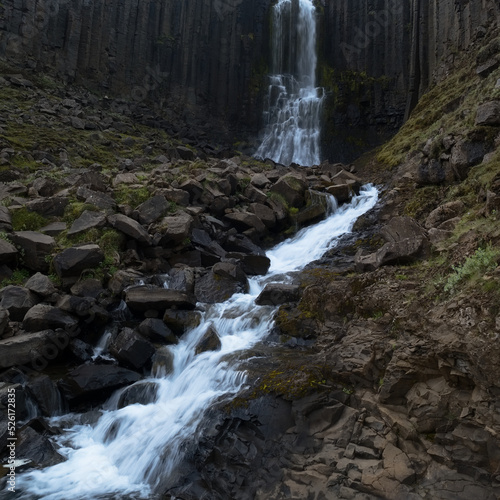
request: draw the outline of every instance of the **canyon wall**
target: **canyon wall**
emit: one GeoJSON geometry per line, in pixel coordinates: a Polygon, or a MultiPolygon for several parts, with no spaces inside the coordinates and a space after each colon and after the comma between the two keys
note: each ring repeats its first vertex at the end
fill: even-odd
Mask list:
{"type": "MultiPolygon", "coordinates": [[[[204,127],[222,138],[229,128],[242,138],[259,130],[269,57],[270,0],[4,0],[0,5],[0,57],[20,66],[55,73],[61,80],[87,85],[97,91],[138,103],[152,102],[167,120],[195,127],[197,131],[204,127]]],[[[490,23],[498,20],[500,9],[495,0],[320,0],[318,4],[320,25],[319,48],[319,81],[329,91],[324,118],[323,155],[333,160],[348,160],[394,133],[433,80],[453,67],[454,54],[475,43],[490,23]]]]}

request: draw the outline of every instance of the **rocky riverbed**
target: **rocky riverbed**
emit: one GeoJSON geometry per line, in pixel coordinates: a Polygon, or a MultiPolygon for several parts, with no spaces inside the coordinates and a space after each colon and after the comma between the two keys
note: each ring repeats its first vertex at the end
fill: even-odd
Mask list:
{"type": "MultiPolygon", "coordinates": [[[[498,338],[499,328],[498,126],[500,121],[494,90],[498,69],[485,70],[481,59],[467,67],[475,76],[446,82],[424,102],[396,139],[375,156],[354,166],[325,163],[312,169],[259,162],[227,148],[167,135],[161,128],[161,120],[145,108],[127,103],[111,106],[108,99],[26,74],[3,71],[0,132],[0,272],[2,283],[0,294],[0,445],[6,454],[9,389],[16,391],[17,458],[30,461],[21,467],[44,467],[63,460],[50,439],[57,431],[46,418],[72,411],[82,412],[82,423],[96,421],[98,407],[116,389],[144,379],[152,369],[168,371],[172,361],[162,347],[176,343],[186,329],[198,323],[197,302],[217,303],[246,288],[248,276],[265,274],[270,264],[263,250],[324,216],[328,193],[344,203],[366,182],[378,182],[382,193],[381,206],[358,221],[353,232],[336,249],[294,276],[293,283],[265,290],[258,302],[279,305],[275,329],[240,362],[251,380],[244,394],[208,412],[206,431],[183,464],[185,475],[165,492],[165,498],[193,499],[244,498],[446,499],[495,498],[499,496],[498,338]],[[431,103],[447,120],[437,132],[424,129],[431,103]],[[458,81],[477,86],[485,102],[472,104],[458,81]],[[454,91],[467,96],[455,103],[454,91]],[[106,333],[106,354],[101,350],[106,333]]],[[[149,388],[124,393],[122,404],[147,401],[149,388]]],[[[196,352],[218,348],[217,332],[209,331],[196,352]]]]}

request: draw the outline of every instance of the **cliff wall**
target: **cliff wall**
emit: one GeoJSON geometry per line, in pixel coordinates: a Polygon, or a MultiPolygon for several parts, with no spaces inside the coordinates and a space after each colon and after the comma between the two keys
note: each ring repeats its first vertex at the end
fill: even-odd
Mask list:
{"type": "MultiPolygon", "coordinates": [[[[152,102],[167,120],[189,127],[197,131],[204,127],[222,137],[228,127],[242,136],[259,131],[269,58],[269,9],[273,0],[5,0],[0,5],[0,57],[37,71],[52,71],[65,81],[85,84],[102,93],[120,97],[135,103],[152,102]]],[[[319,51],[320,55],[319,78],[328,91],[323,139],[324,155],[333,160],[348,160],[383,140],[397,129],[433,80],[453,68],[454,55],[477,42],[490,23],[498,21],[500,8],[495,0],[320,0],[318,4],[320,23],[319,51]]]]}

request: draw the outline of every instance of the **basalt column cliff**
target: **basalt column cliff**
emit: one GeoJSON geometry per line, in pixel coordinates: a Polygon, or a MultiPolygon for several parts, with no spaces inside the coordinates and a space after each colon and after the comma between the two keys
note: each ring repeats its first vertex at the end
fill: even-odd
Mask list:
{"type": "MultiPolygon", "coordinates": [[[[68,81],[86,84],[95,90],[136,103],[154,102],[158,111],[171,123],[188,126],[183,133],[189,136],[189,128],[199,129],[209,115],[223,128],[232,130],[231,138],[245,139],[261,128],[263,99],[267,89],[266,75],[270,69],[269,50],[272,0],[164,0],[90,2],[83,0],[6,0],[0,6],[0,56],[16,64],[54,73],[68,81]]],[[[457,52],[468,47],[487,30],[488,23],[499,16],[499,6],[492,0],[411,0],[400,2],[392,0],[325,0],[316,2],[319,20],[319,42],[318,81],[328,92],[323,121],[323,156],[335,160],[345,160],[378,143],[397,129],[431,83],[451,69],[457,52]]]]}

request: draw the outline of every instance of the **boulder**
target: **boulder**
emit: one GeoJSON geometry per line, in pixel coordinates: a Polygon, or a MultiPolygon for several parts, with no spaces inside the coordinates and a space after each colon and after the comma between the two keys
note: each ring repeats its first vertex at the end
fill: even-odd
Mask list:
{"type": "Polygon", "coordinates": [[[118,230],[122,232],[126,235],[134,239],[138,242],[147,245],[151,245],[152,241],[150,236],[143,226],[136,221],[122,214],[115,214],[108,217],[108,223],[113,227],[118,230]]]}
{"type": "Polygon", "coordinates": [[[6,286],[1,292],[2,298],[0,302],[0,307],[1,307],[9,312],[10,319],[14,321],[22,321],[25,315],[32,307],[40,302],[40,298],[28,289],[23,287],[15,286],[6,286]]]}
{"type": "Polygon", "coordinates": [[[199,200],[203,192],[203,186],[199,182],[194,179],[189,179],[180,185],[180,189],[186,191],[189,195],[190,202],[193,203],[199,200]]]}
{"type": "Polygon", "coordinates": [[[239,231],[244,231],[250,229],[255,229],[259,234],[263,234],[266,230],[266,226],[264,224],[255,214],[247,212],[234,212],[225,215],[225,219],[239,231]]]}
{"type": "Polygon", "coordinates": [[[230,298],[234,293],[243,293],[247,291],[247,284],[231,277],[216,274],[212,271],[209,272],[198,278],[195,283],[195,296],[198,301],[204,303],[219,303],[224,302],[230,298]]]}
{"type": "Polygon", "coordinates": [[[175,246],[184,242],[189,237],[194,221],[193,217],[183,211],[182,213],[172,216],[164,217],[160,223],[158,229],[162,236],[159,244],[163,246],[175,246]]]}
{"type": "Polygon", "coordinates": [[[470,168],[480,163],[487,152],[486,145],[484,142],[475,142],[462,140],[456,143],[452,148],[450,162],[458,174],[458,178],[455,180],[464,180],[470,168]]]}
{"type": "Polygon", "coordinates": [[[136,287],[130,289],[126,292],[125,301],[130,309],[134,312],[144,313],[151,310],[160,311],[162,315],[166,309],[174,308],[191,310],[196,307],[196,299],[192,296],[176,290],[142,287],[136,287]]]}
{"type": "Polygon", "coordinates": [[[155,351],[153,345],[147,340],[141,336],[131,328],[124,328],[113,341],[110,346],[109,351],[119,362],[125,365],[130,366],[135,369],[140,369],[150,360],[155,351]]]}
{"type": "Polygon", "coordinates": [[[267,206],[261,203],[252,203],[249,207],[249,211],[255,215],[266,227],[268,229],[273,229],[276,225],[276,216],[273,210],[267,206]]]}
{"type": "Polygon", "coordinates": [[[264,173],[255,173],[251,178],[251,184],[260,189],[260,188],[264,188],[264,187],[271,182],[269,180],[264,173]]]}
{"type": "Polygon", "coordinates": [[[78,219],[75,220],[72,225],[68,231],[68,236],[78,234],[86,231],[92,228],[103,227],[106,223],[106,217],[103,213],[94,211],[85,210],[78,219]]]}
{"type": "Polygon", "coordinates": [[[8,207],[2,206],[0,206],[0,230],[3,231],[11,231],[12,229],[12,224],[11,215],[9,210],[8,207]]]}
{"type": "Polygon", "coordinates": [[[63,401],[59,390],[52,380],[46,375],[41,374],[27,384],[28,389],[33,395],[43,415],[49,417],[60,415],[63,410],[63,401]]]}
{"type": "Polygon", "coordinates": [[[0,308],[0,339],[4,334],[4,333],[9,331],[9,322],[10,316],[9,312],[1,307],[0,308]]]}
{"type": "Polygon", "coordinates": [[[475,124],[479,126],[500,126],[500,101],[490,101],[480,105],[477,110],[476,119],[475,124]]]}
{"type": "Polygon", "coordinates": [[[163,189],[159,191],[167,200],[176,204],[180,206],[184,206],[185,207],[189,205],[190,200],[190,196],[188,190],[170,188],[172,189],[163,189]]]}
{"type": "Polygon", "coordinates": [[[50,342],[50,338],[54,336],[54,331],[49,330],[28,334],[20,335],[3,340],[0,340],[0,368],[8,368],[14,366],[29,365],[37,366],[38,359],[43,356],[44,350],[50,342]]]}
{"type": "Polygon", "coordinates": [[[275,306],[290,302],[296,302],[300,300],[300,286],[298,285],[275,283],[268,283],[254,302],[258,305],[270,305],[275,306]]]}
{"type": "Polygon", "coordinates": [[[306,183],[301,178],[291,174],[287,174],[279,179],[271,188],[270,191],[281,196],[290,207],[300,208],[305,204],[304,194],[307,188],[306,183]]]}
{"type": "Polygon", "coordinates": [[[161,346],[152,357],[152,368],[151,370],[154,377],[162,378],[168,375],[173,372],[174,366],[174,356],[171,350],[166,346],[161,346]]]}
{"type": "Polygon", "coordinates": [[[19,247],[24,254],[23,256],[24,264],[27,268],[37,271],[45,272],[49,270],[49,264],[47,261],[46,257],[51,254],[56,246],[54,238],[39,232],[31,231],[16,231],[11,237],[14,243],[19,247]]]}
{"type": "Polygon", "coordinates": [[[143,274],[138,271],[132,270],[120,270],[116,272],[108,282],[108,288],[112,294],[116,295],[120,295],[123,291],[126,288],[137,283],[141,279],[143,278],[143,274]]]}
{"type": "Polygon", "coordinates": [[[177,146],[175,149],[181,159],[191,161],[196,159],[196,153],[192,150],[186,147],[182,146],[177,146]]]}
{"type": "Polygon", "coordinates": [[[345,183],[346,184],[340,184],[332,185],[326,188],[326,190],[329,194],[333,195],[339,204],[348,203],[354,194],[353,185],[345,183]]]}
{"type": "Polygon", "coordinates": [[[188,267],[183,268],[175,268],[171,269],[168,276],[166,280],[166,285],[168,289],[174,290],[178,290],[191,295],[194,291],[195,278],[193,269],[188,267]]]}
{"type": "Polygon", "coordinates": [[[81,297],[90,297],[96,299],[102,296],[105,292],[101,280],[90,278],[86,279],[80,280],[73,285],[70,290],[73,295],[81,297]]]}
{"type": "Polygon", "coordinates": [[[70,372],[58,383],[59,387],[67,399],[71,401],[77,398],[90,397],[106,398],[111,392],[119,388],[136,382],[140,379],[140,375],[133,371],[114,365],[94,365],[88,364],[77,367],[70,372]]]}
{"type": "Polygon", "coordinates": [[[152,197],[137,207],[139,222],[144,225],[148,225],[154,222],[164,215],[169,209],[170,205],[164,196],[158,195],[152,197]]]}
{"type": "Polygon", "coordinates": [[[88,188],[81,185],[77,190],[76,194],[77,198],[83,201],[87,204],[93,205],[99,209],[104,210],[115,210],[116,206],[116,202],[108,195],[88,188]]]}
{"type": "Polygon", "coordinates": [[[138,330],[140,334],[148,339],[153,342],[160,342],[168,344],[175,344],[179,341],[170,328],[165,324],[163,320],[155,318],[147,318],[139,325],[138,330]]]}
{"type": "Polygon", "coordinates": [[[117,405],[118,408],[123,408],[130,405],[135,404],[147,405],[156,402],[158,391],[158,384],[151,381],[140,381],[124,389],[120,394],[117,405]]]}
{"type": "Polygon", "coordinates": [[[201,314],[197,311],[189,311],[183,310],[167,309],[163,317],[163,321],[171,330],[176,336],[182,336],[187,331],[195,328],[199,326],[201,322],[201,314]]]}
{"type": "Polygon", "coordinates": [[[69,202],[69,199],[65,197],[51,197],[49,198],[42,198],[31,200],[26,203],[26,208],[31,211],[39,214],[46,217],[54,216],[55,217],[63,217],[65,209],[69,202]]]}
{"type": "Polygon", "coordinates": [[[41,468],[49,467],[63,462],[64,458],[58,453],[53,445],[48,438],[37,432],[29,426],[25,426],[17,433],[16,452],[16,460],[29,461],[30,466],[41,468]]]}
{"type": "Polygon", "coordinates": [[[0,264],[9,264],[15,261],[16,257],[18,254],[18,250],[9,242],[2,238],[0,238],[0,264]]]}
{"type": "Polygon", "coordinates": [[[446,221],[447,221],[460,215],[464,212],[465,206],[463,202],[459,200],[443,204],[431,212],[427,218],[424,225],[428,229],[432,228],[436,228],[446,221]]]}
{"type": "Polygon", "coordinates": [[[34,332],[46,329],[58,329],[56,328],[68,329],[75,328],[78,324],[78,320],[66,312],[56,307],[45,304],[37,304],[30,309],[26,314],[23,321],[23,330],[30,332],[34,332]]]}
{"type": "Polygon", "coordinates": [[[195,348],[195,354],[197,355],[209,351],[217,351],[221,349],[222,345],[219,337],[217,333],[213,327],[209,327],[209,328],[202,338],[198,343],[195,348]]]}
{"type": "Polygon", "coordinates": [[[37,294],[44,298],[48,297],[55,293],[56,293],[56,289],[53,284],[53,283],[49,277],[39,272],[38,272],[28,279],[28,280],[25,284],[25,288],[37,294]]]}
{"type": "Polygon", "coordinates": [[[265,275],[268,271],[271,263],[269,258],[264,255],[259,255],[236,252],[231,252],[226,254],[226,259],[236,259],[240,264],[244,273],[248,275],[265,275]]]}
{"type": "Polygon", "coordinates": [[[104,259],[103,253],[98,245],[94,244],[83,244],[85,245],[76,246],[66,249],[54,257],[53,262],[55,272],[60,278],[71,277],[78,277],[83,271],[97,267],[104,259]]]}
{"type": "Polygon", "coordinates": [[[61,221],[62,222],[54,222],[47,225],[40,229],[40,233],[41,232],[50,236],[56,236],[58,235],[67,229],[67,225],[66,223],[61,221]]]}

